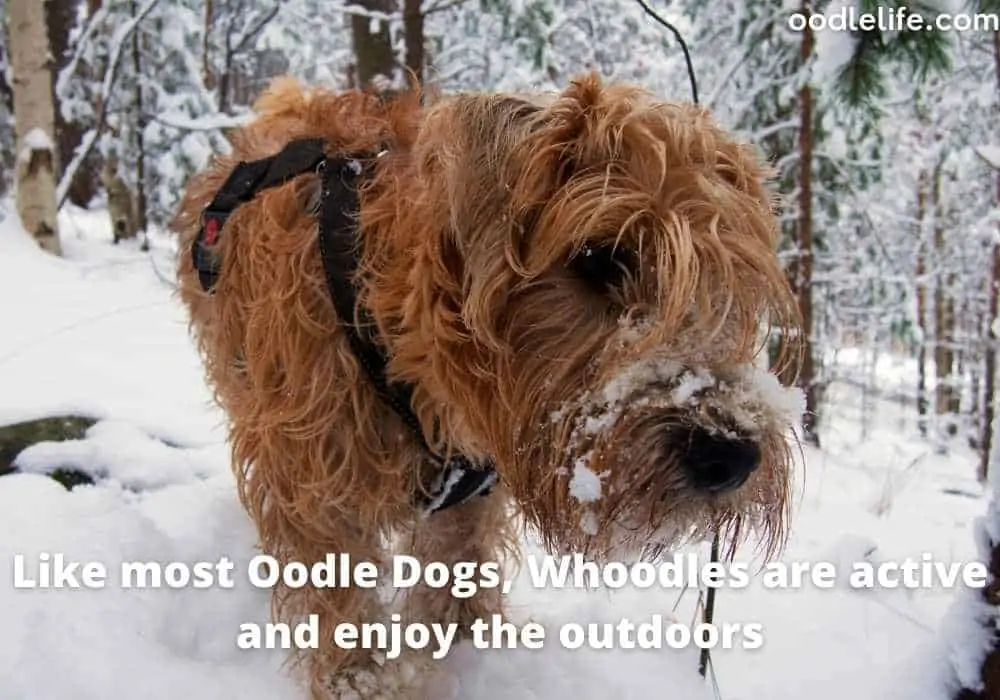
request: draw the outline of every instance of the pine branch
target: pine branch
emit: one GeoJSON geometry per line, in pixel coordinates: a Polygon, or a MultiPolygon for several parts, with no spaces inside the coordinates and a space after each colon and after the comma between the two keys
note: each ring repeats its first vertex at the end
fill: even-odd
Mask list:
{"type": "Polygon", "coordinates": [[[222,114],[206,114],[193,119],[182,115],[174,115],[167,113],[160,113],[150,116],[151,121],[182,131],[189,132],[195,131],[208,132],[217,131],[245,126],[252,118],[251,114],[236,115],[222,114]]]}
{"type": "MultiPolygon", "coordinates": [[[[932,74],[948,71],[951,67],[950,42],[944,33],[921,29],[911,30],[907,26],[888,37],[877,28],[853,33],[856,43],[854,52],[835,78],[836,89],[846,104],[853,109],[868,112],[869,116],[877,116],[875,101],[886,96],[884,69],[887,64],[894,64],[907,70],[912,80],[923,82],[932,74]]],[[[861,0],[859,7],[860,12],[875,13],[880,6],[894,11],[897,7],[906,7],[909,15],[921,15],[924,27],[930,24],[940,13],[939,8],[931,2],[887,3],[882,0],[861,0]]]]}

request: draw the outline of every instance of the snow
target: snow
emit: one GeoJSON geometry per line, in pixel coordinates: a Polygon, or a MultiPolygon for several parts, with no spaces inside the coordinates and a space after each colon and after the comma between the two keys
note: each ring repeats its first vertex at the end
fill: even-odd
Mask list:
{"type": "MultiPolygon", "coordinates": [[[[828,81],[839,73],[852,57],[856,41],[850,31],[839,31],[826,27],[814,32],[815,42],[815,61],[812,68],[812,74],[813,80],[820,83],[828,81]]],[[[855,2],[840,0],[833,0],[824,9],[823,14],[828,18],[843,13],[846,8],[855,6],[855,2]]]]}
{"type": "Polygon", "coordinates": [[[976,148],[976,151],[991,167],[997,170],[1000,170],[1000,145],[984,145],[976,148]]]}
{"type": "Polygon", "coordinates": [[[31,151],[46,150],[50,150],[54,149],[54,143],[47,133],[40,128],[36,127],[30,130],[24,137],[23,144],[26,149],[31,151]]]}
{"type": "MultiPolygon", "coordinates": [[[[981,665],[990,648],[991,640],[987,632],[997,621],[996,611],[989,608],[974,590],[962,590],[957,593],[948,613],[945,617],[942,631],[944,640],[948,648],[948,657],[962,686],[975,690],[981,690],[981,665]]],[[[979,545],[979,557],[988,562],[990,555],[990,543],[995,539],[987,534],[986,519],[977,519],[976,523],[979,545]]],[[[995,529],[997,515],[995,507],[991,507],[992,523],[995,529]]]]}
{"type": "MultiPolygon", "coordinates": [[[[737,427],[751,435],[757,433],[762,422],[784,426],[792,430],[798,425],[805,407],[803,393],[799,388],[782,386],[775,375],[752,362],[733,369],[729,377],[716,377],[704,366],[688,367],[672,359],[655,356],[643,356],[625,366],[596,391],[585,392],[576,400],[550,413],[550,420],[559,421],[568,413],[576,413],[580,416],[571,438],[571,448],[584,438],[596,436],[613,428],[625,411],[642,406],[681,406],[694,401],[722,408],[733,417],[737,427]],[[665,396],[661,388],[665,386],[672,388],[665,396]]],[[[631,339],[640,331],[623,325],[622,334],[631,339]]]]}
{"type": "Polygon", "coordinates": [[[41,151],[54,151],[55,147],[54,143],[47,133],[40,128],[36,127],[29,130],[25,135],[22,142],[22,147],[19,156],[19,160],[24,163],[29,162],[33,153],[41,151]]]}
{"type": "Polygon", "coordinates": [[[697,394],[710,387],[714,383],[714,379],[709,371],[703,368],[699,368],[698,370],[689,372],[682,376],[676,387],[673,391],[672,400],[676,405],[684,405],[695,399],[697,394]]]}
{"type": "Polygon", "coordinates": [[[587,460],[582,458],[576,462],[569,486],[569,491],[571,496],[581,502],[590,502],[600,500],[602,492],[600,477],[586,466],[587,460]]]}
{"type": "Polygon", "coordinates": [[[139,255],[134,240],[115,246],[106,245],[113,238],[104,216],[64,208],[59,221],[65,259],[48,258],[18,229],[15,216],[0,214],[0,234],[4,271],[0,283],[0,296],[17,302],[3,304],[4,335],[0,347],[0,423],[5,424],[47,415],[75,412],[102,418],[121,417],[164,440],[185,445],[209,444],[221,439],[222,416],[209,406],[211,394],[202,382],[173,381],[170,377],[202,375],[201,363],[186,335],[187,319],[163,278],[171,278],[174,252],[165,241],[149,256],[139,255]]]}
{"type": "MultiPolygon", "coordinates": [[[[48,258],[18,227],[0,206],[0,378],[0,424],[74,411],[99,419],[81,440],[33,446],[17,458],[24,473],[0,477],[0,614],[5,633],[0,645],[0,697],[21,700],[106,700],[113,697],[280,700],[305,697],[283,671],[284,651],[240,651],[234,641],[240,622],[267,620],[268,595],[237,574],[233,588],[122,589],[112,575],[100,590],[14,589],[15,555],[23,555],[27,574],[36,574],[41,553],[62,553],[68,560],[101,563],[114,573],[123,562],[233,562],[238,573],[256,553],[253,527],[239,506],[227,460],[222,414],[213,406],[171,280],[175,249],[169,238],[152,231],[149,255],[128,242],[112,247],[106,213],[66,209],[59,224],[66,259],[48,258]],[[82,468],[97,480],[68,492],[43,474],[58,466],[82,468]]],[[[979,549],[1000,531],[995,512],[984,521],[988,500],[974,478],[975,455],[959,442],[944,454],[918,436],[910,407],[884,397],[913,386],[913,361],[885,355],[870,364],[861,352],[845,351],[824,359],[834,380],[827,390],[823,451],[803,447],[804,462],[797,471],[791,538],[783,562],[892,562],[931,554],[937,562],[964,562],[983,556],[979,549]],[[883,393],[872,410],[849,379],[868,370],[877,373],[883,393]]],[[[715,650],[712,657],[720,697],[730,700],[945,700],[954,686],[954,668],[965,678],[974,677],[984,638],[969,613],[988,619],[975,590],[817,588],[767,589],[757,579],[745,588],[719,590],[716,624],[762,624],[762,648],[715,650]]],[[[443,662],[468,700],[592,699],[596,698],[706,700],[718,695],[696,672],[698,649],[565,650],[558,642],[559,626],[570,623],[695,619],[696,593],[658,588],[585,591],[532,588],[523,572],[510,593],[512,620],[541,622],[549,633],[543,650],[478,650],[463,642],[443,662]]],[[[749,368],[739,387],[778,413],[795,413],[802,404],[749,368]]],[[[582,499],[600,495],[600,477],[583,467],[574,472],[575,494],[582,499]]],[[[629,395],[627,381],[610,392],[624,401],[629,395]]],[[[760,566],[748,547],[736,560],[760,566]]],[[[536,543],[525,541],[525,553],[539,555],[536,543]]]]}
{"type": "Polygon", "coordinates": [[[125,488],[140,491],[211,477],[218,462],[227,460],[227,453],[216,445],[197,448],[187,448],[166,444],[126,421],[101,421],[89,430],[84,439],[33,445],[19,454],[15,464],[22,472],[46,474],[58,469],[78,470],[105,479],[115,480],[125,488]]]}
{"type": "Polygon", "coordinates": [[[592,536],[598,535],[599,531],[599,520],[597,515],[592,510],[588,509],[583,512],[579,525],[581,531],[586,534],[592,536]]]}
{"type": "Polygon", "coordinates": [[[751,391],[755,394],[755,398],[775,414],[782,423],[797,424],[805,410],[805,398],[803,392],[797,388],[783,387],[774,374],[753,363],[743,368],[740,380],[746,391],[751,391]]]}

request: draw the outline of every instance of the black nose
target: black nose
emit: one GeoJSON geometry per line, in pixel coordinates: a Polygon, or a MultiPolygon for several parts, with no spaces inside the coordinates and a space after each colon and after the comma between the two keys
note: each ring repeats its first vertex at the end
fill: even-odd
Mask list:
{"type": "Polygon", "coordinates": [[[697,489],[715,493],[735,489],[743,485],[752,473],[759,465],[761,458],[761,452],[758,444],[745,439],[733,438],[699,429],[692,429],[688,437],[687,450],[684,462],[691,484],[697,489]]]}

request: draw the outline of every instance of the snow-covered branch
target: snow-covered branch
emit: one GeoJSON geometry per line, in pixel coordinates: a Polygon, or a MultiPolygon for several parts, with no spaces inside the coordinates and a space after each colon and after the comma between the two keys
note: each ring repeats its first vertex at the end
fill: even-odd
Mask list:
{"type": "Polygon", "coordinates": [[[61,98],[69,92],[68,87],[73,78],[86,51],[90,48],[95,34],[100,26],[105,23],[109,11],[107,5],[101,5],[98,9],[89,19],[83,31],[76,40],[73,54],[65,66],[58,74],[55,87],[56,95],[60,97],[60,101],[65,104],[61,98]]]}
{"type": "Polygon", "coordinates": [[[68,195],[73,180],[82,163],[86,160],[99,138],[104,126],[111,94],[116,79],[123,50],[128,40],[138,25],[156,6],[161,0],[147,0],[146,4],[141,7],[134,17],[120,27],[115,33],[111,42],[111,52],[99,92],[96,124],[85,135],[71,160],[65,169],[56,191],[57,206],[61,207],[68,195]]]}
{"type": "Polygon", "coordinates": [[[252,114],[237,115],[219,114],[207,114],[193,119],[182,114],[174,114],[163,112],[152,116],[152,120],[165,126],[185,131],[217,131],[239,127],[244,125],[253,118],[252,114]]]}
{"type": "Polygon", "coordinates": [[[978,156],[994,169],[1000,171],[1000,145],[983,145],[974,149],[978,156]]]}
{"type": "Polygon", "coordinates": [[[250,42],[255,40],[260,33],[277,15],[281,7],[281,0],[277,0],[274,4],[255,19],[253,18],[248,22],[248,26],[242,31],[241,35],[231,50],[233,54],[238,53],[247,48],[250,42]]]}
{"type": "Polygon", "coordinates": [[[469,1],[467,0],[444,0],[425,9],[423,11],[424,16],[430,15],[435,13],[449,10],[460,6],[469,1]]]}
{"type": "MultiPolygon", "coordinates": [[[[370,10],[361,6],[355,5],[349,5],[331,4],[323,8],[331,12],[363,17],[378,21],[391,22],[401,21],[403,17],[402,12],[394,12],[388,13],[375,10],[370,10]]],[[[302,20],[312,21],[312,18],[306,16],[297,11],[296,13],[302,20]]]]}
{"type": "Polygon", "coordinates": [[[800,123],[798,119],[790,119],[758,128],[749,133],[749,137],[756,142],[762,141],[778,133],[788,130],[796,130],[800,128],[800,123]]]}

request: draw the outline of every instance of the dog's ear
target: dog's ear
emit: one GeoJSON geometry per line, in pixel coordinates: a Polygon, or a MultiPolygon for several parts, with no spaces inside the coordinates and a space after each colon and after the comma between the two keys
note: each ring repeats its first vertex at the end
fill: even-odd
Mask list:
{"type": "Polygon", "coordinates": [[[574,173],[589,166],[605,162],[620,149],[620,129],[615,128],[614,113],[622,111],[622,106],[609,99],[601,79],[595,72],[577,77],[536,116],[532,131],[524,137],[511,155],[509,177],[511,188],[511,199],[517,209],[527,211],[547,202],[554,191],[566,183],[574,173]]]}
{"type": "Polygon", "coordinates": [[[515,263],[522,265],[527,243],[532,237],[539,218],[558,192],[576,174],[589,167],[602,166],[615,156],[614,122],[608,118],[618,110],[598,74],[588,73],[573,79],[567,88],[550,99],[532,118],[530,129],[522,134],[509,155],[506,183],[511,218],[518,222],[517,232],[518,244],[513,246],[515,263]]]}

